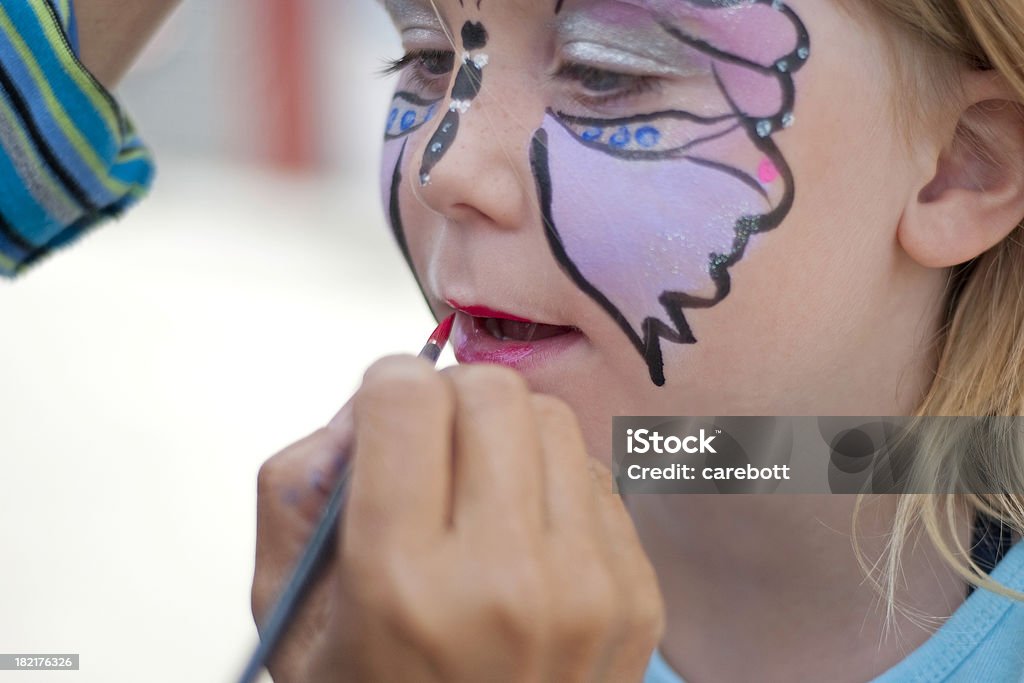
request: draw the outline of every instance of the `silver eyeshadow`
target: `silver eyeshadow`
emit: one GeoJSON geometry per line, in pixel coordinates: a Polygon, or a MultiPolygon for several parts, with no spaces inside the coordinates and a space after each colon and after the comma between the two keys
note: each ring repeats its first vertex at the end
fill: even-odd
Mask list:
{"type": "Polygon", "coordinates": [[[708,61],[675,39],[656,22],[653,17],[637,26],[613,24],[594,16],[585,9],[564,15],[554,23],[561,52],[565,58],[591,66],[606,66],[628,72],[644,74],[690,76],[707,73],[710,68],[708,61]]]}
{"type": "Polygon", "coordinates": [[[420,29],[438,31],[442,31],[442,25],[429,0],[384,0],[384,6],[398,29],[404,33],[420,29]]]}

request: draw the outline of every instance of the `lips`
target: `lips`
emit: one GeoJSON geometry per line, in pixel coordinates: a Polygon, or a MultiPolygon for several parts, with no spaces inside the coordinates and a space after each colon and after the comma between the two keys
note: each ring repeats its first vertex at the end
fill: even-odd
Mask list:
{"type": "Polygon", "coordinates": [[[582,340],[583,336],[576,327],[538,322],[522,316],[481,305],[466,305],[450,301],[449,305],[457,311],[453,340],[455,354],[460,363],[483,363],[498,364],[520,370],[535,366],[568,350],[582,340]]]}
{"type": "Polygon", "coordinates": [[[514,321],[525,323],[531,322],[524,318],[490,308],[485,306],[475,305],[463,305],[450,300],[448,304],[454,309],[474,317],[483,318],[490,318],[514,321]]]}

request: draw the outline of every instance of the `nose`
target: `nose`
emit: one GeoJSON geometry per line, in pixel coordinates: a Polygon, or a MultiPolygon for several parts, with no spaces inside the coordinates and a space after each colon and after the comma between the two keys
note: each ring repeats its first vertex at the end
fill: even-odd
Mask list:
{"type": "Polygon", "coordinates": [[[489,63],[480,72],[480,88],[471,99],[460,97],[458,75],[452,92],[443,105],[449,108],[430,136],[411,155],[406,176],[413,185],[413,191],[428,208],[458,223],[481,223],[504,229],[513,229],[523,225],[537,205],[535,183],[529,168],[529,143],[533,130],[526,122],[528,104],[512,83],[501,83],[501,72],[489,63]]]}

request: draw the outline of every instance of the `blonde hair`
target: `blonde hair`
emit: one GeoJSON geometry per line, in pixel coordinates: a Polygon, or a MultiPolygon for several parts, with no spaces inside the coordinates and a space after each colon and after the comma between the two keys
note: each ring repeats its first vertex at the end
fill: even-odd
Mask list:
{"type": "MultiPolygon", "coordinates": [[[[916,92],[919,106],[906,106],[913,98],[894,96],[894,116],[907,140],[948,128],[937,124],[955,122],[962,139],[982,153],[995,134],[985,127],[984,117],[963,118],[946,103],[962,101],[961,71],[965,66],[992,71],[1006,81],[1019,104],[1024,103],[1024,4],[1019,0],[839,0],[852,17],[873,20],[887,39],[893,61],[897,93],[916,92]]],[[[1023,601],[1024,594],[996,583],[971,557],[956,530],[964,515],[986,514],[1016,534],[1024,533],[1024,436],[1011,420],[985,420],[981,439],[998,447],[985,450],[983,459],[969,456],[980,434],[965,422],[926,421],[918,437],[927,456],[914,461],[915,479],[931,490],[950,494],[901,495],[887,546],[878,562],[868,563],[854,537],[861,564],[887,601],[890,617],[895,606],[901,554],[911,533],[920,525],[948,564],[969,583],[1023,601]],[[1004,493],[954,494],[979,481],[997,484],[1004,493]]],[[[945,321],[935,341],[938,364],[933,382],[918,409],[916,416],[1024,416],[1024,221],[998,245],[969,263],[951,270],[945,321]]]]}

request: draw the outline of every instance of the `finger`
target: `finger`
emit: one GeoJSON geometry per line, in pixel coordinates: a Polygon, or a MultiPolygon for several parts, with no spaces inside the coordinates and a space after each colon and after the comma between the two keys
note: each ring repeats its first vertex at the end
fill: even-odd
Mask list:
{"type": "Polygon", "coordinates": [[[454,386],[456,403],[454,445],[453,519],[455,527],[484,533],[495,539],[495,532],[542,529],[544,517],[543,463],[529,391],[521,376],[505,368],[481,365],[452,368],[448,373],[454,386]]]}
{"type": "MultiPolygon", "coordinates": [[[[271,458],[261,467],[258,479],[256,558],[251,595],[252,614],[257,625],[262,624],[278,598],[321,513],[326,496],[312,486],[307,473],[316,470],[315,462],[329,462],[341,445],[337,436],[323,428],[271,458]]],[[[309,631],[304,625],[323,623],[326,602],[320,599],[311,599],[295,618],[294,633],[309,631]]],[[[324,588],[322,580],[310,588],[315,598],[322,596],[324,588]]],[[[292,651],[297,640],[289,636],[288,642],[282,644],[280,652],[292,651]]]]}
{"type": "Polygon", "coordinates": [[[643,547],[622,497],[612,490],[613,476],[609,469],[595,460],[590,460],[591,486],[597,505],[597,518],[603,528],[602,535],[606,540],[602,548],[616,588],[619,616],[614,620],[618,627],[608,634],[613,645],[606,648],[607,657],[598,665],[598,679],[611,682],[621,680],[637,671],[642,671],[664,632],[664,608],[656,575],[643,547]]]}
{"type": "Polygon", "coordinates": [[[353,395],[332,418],[327,425],[327,429],[351,436],[353,431],[352,411],[354,400],[353,395]]]}
{"type": "Polygon", "coordinates": [[[367,372],[354,401],[355,451],[345,521],[345,546],[361,547],[367,542],[371,544],[391,534],[424,539],[433,538],[447,529],[451,490],[451,459],[454,400],[450,382],[440,376],[428,361],[402,355],[378,361],[367,372]]]}
{"type": "Polygon", "coordinates": [[[332,469],[348,448],[349,442],[344,436],[326,429],[320,429],[267,460],[260,469],[257,479],[257,506],[258,542],[260,524],[274,523],[273,528],[285,527],[299,535],[296,543],[304,543],[304,536],[308,536],[321,515],[330,493],[332,469]]]}
{"type": "Polygon", "coordinates": [[[353,414],[354,395],[342,407],[330,420],[325,429],[334,434],[339,443],[345,444],[344,448],[339,450],[338,454],[328,462],[319,462],[315,463],[317,470],[311,475],[319,489],[329,495],[332,490],[337,479],[342,473],[346,463],[352,455],[355,434],[353,414]]]}
{"type": "Polygon", "coordinates": [[[590,487],[596,504],[597,518],[603,530],[602,535],[610,541],[605,545],[610,552],[609,556],[620,575],[633,574],[637,576],[646,576],[646,556],[632,519],[621,496],[613,491],[613,475],[606,466],[594,459],[588,459],[590,487]],[[635,562],[636,558],[641,558],[640,566],[635,562]]]}
{"type": "Polygon", "coordinates": [[[565,403],[553,397],[535,394],[531,399],[542,447],[545,477],[547,524],[550,531],[566,538],[579,538],[591,536],[595,528],[596,505],[585,444],[575,414],[565,403]]]}

